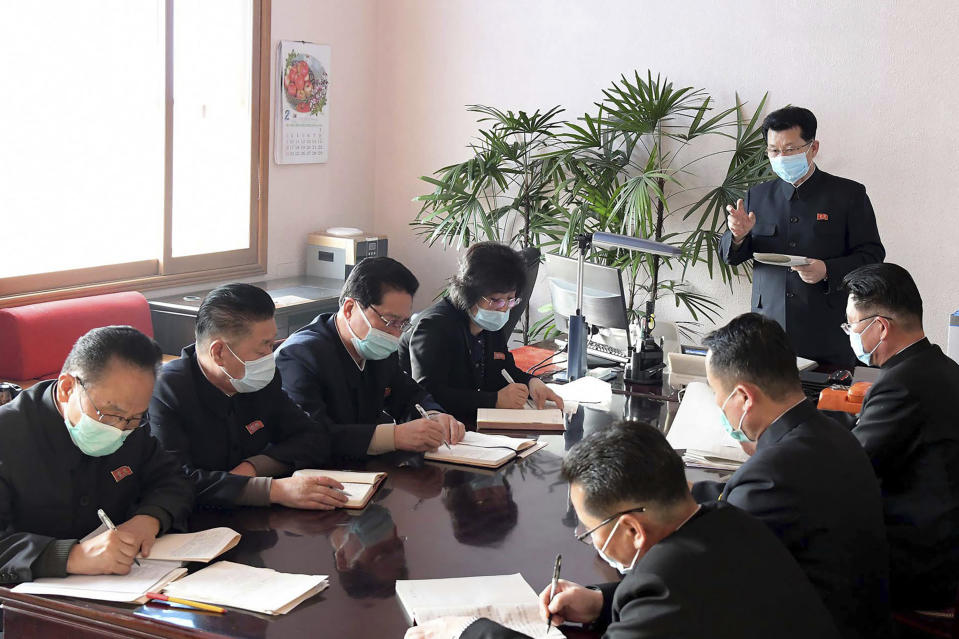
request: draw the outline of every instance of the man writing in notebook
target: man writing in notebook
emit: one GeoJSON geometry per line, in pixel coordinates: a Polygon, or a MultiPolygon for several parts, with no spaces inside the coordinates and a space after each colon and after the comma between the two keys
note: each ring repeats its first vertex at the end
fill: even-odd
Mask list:
{"type": "Polygon", "coordinates": [[[351,271],[341,292],[339,311],[322,314],[287,339],[277,352],[276,359],[285,392],[316,420],[331,420],[331,430],[339,448],[374,455],[397,450],[425,452],[462,439],[465,429],[463,423],[445,412],[430,394],[401,369],[397,352],[402,332],[408,328],[418,281],[405,266],[387,256],[362,259],[351,271]],[[427,411],[427,418],[418,413],[417,404],[427,411]]]}
{"type": "Polygon", "coordinates": [[[143,427],[161,356],[160,349],[153,340],[127,325],[94,329],[76,341],[57,379],[41,382],[0,408],[0,582],[9,583],[74,574],[127,574],[138,552],[147,556],[156,537],[187,517],[193,505],[193,489],[176,462],[143,427]],[[77,541],[101,526],[98,508],[119,526],[84,541],[77,541]]]}
{"type": "Polygon", "coordinates": [[[322,468],[329,463],[332,446],[326,424],[312,420],[283,391],[273,361],[273,345],[277,332],[274,303],[268,293],[250,284],[230,284],[210,291],[199,307],[196,324],[196,343],[184,348],[180,359],[166,363],[160,374],[149,411],[151,428],[164,447],[176,457],[196,487],[198,503],[213,506],[266,506],[275,502],[292,508],[329,509],[345,505],[347,499],[341,484],[328,477],[281,477],[299,468],[322,468]]]}
{"type": "MultiPolygon", "coordinates": [[[[626,574],[622,581],[589,588],[561,579],[554,594],[548,584],[541,594],[541,612],[544,623],[550,614],[554,625],[567,621],[588,624],[608,638],[658,637],[765,638],[838,638],[831,618],[796,562],[763,524],[726,504],[697,505],[688,491],[682,461],[656,428],[642,423],[623,423],[595,433],[571,449],[563,464],[563,477],[570,482],[570,498],[582,524],[576,533],[579,540],[594,547],[607,562],[626,574]]],[[[485,618],[447,617],[409,629],[406,639],[518,639],[525,636],[485,618]]]]}

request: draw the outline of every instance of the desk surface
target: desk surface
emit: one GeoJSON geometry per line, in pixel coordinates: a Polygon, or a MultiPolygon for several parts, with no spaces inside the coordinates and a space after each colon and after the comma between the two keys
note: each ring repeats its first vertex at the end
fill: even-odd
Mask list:
{"type": "MultiPolygon", "coordinates": [[[[338,299],[344,281],[332,279],[304,276],[252,282],[251,284],[268,292],[277,302],[278,310],[289,307],[338,299]]],[[[147,299],[151,308],[173,310],[179,310],[196,313],[203,299],[215,286],[208,285],[188,292],[147,299]]]]}
{"type": "MultiPolygon", "coordinates": [[[[224,615],[187,614],[195,629],[185,633],[167,625],[133,615],[139,607],[109,605],[91,601],[58,598],[18,597],[20,604],[1,593],[6,609],[6,639],[28,636],[21,631],[38,626],[19,626],[18,606],[44,604],[57,615],[98,619],[127,636],[149,637],[164,636],[271,638],[328,637],[340,639],[402,637],[408,625],[394,593],[394,580],[521,573],[537,592],[548,582],[556,553],[563,554],[563,577],[588,584],[617,579],[616,573],[590,548],[574,540],[575,515],[569,503],[567,486],[559,476],[563,452],[591,431],[608,425],[626,410],[664,428],[667,416],[673,413],[663,402],[614,397],[610,411],[581,408],[565,434],[539,434],[549,446],[525,459],[512,462],[495,472],[473,471],[466,467],[424,463],[420,455],[394,454],[370,462],[366,468],[387,470],[390,475],[363,513],[296,511],[280,507],[196,512],[190,524],[195,529],[229,525],[243,534],[239,545],[221,558],[287,572],[330,575],[330,589],[300,605],[290,614],[272,618],[232,611],[224,615]]],[[[43,637],[87,637],[65,629],[43,630],[43,637]]],[[[569,628],[567,635],[582,638],[591,634],[569,628]]],[[[689,471],[691,479],[703,478],[703,471],[689,471]]],[[[167,608],[150,605],[162,613],[167,608]]]]}

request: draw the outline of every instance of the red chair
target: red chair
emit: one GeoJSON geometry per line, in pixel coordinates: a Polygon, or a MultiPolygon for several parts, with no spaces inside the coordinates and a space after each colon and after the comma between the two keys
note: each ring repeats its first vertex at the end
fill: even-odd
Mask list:
{"type": "Polygon", "coordinates": [[[42,380],[56,378],[66,357],[78,338],[93,328],[111,325],[129,325],[152,337],[153,329],[149,306],[144,296],[137,292],[126,292],[57,301],[0,309],[0,380],[12,381],[26,388],[42,380]]]}

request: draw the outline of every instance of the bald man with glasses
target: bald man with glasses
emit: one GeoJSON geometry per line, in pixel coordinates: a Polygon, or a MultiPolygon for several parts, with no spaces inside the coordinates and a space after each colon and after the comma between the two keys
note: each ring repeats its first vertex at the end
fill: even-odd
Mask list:
{"type": "Polygon", "coordinates": [[[834,367],[852,368],[856,359],[845,337],[834,328],[844,320],[845,294],[842,285],[844,276],[859,266],[883,261],[885,254],[871,203],[862,184],[824,172],[814,163],[821,145],[816,138],[817,120],[811,111],[800,107],[786,107],[768,114],[762,125],[770,166],[779,178],[755,186],[734,206],[727,206],[727,229],[720,241],[720,257],[729,265],[739,265],[762,253],[783,254],[808,258],[808,264],[790,267],[754,261],[751,310],[776,320],[784,328],[797,355],[834,367]]]}

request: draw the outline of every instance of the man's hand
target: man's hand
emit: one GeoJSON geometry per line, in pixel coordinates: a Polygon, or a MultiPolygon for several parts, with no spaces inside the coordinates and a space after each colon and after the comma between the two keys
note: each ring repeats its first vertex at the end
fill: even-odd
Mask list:
{"type": "Polygon", "coordinates": [[[810,284],[815,284],[823,280],[827,274],[827,269],[824,261],[816,259],[810,259],[810,263],[803,266],[795,266],[790,268],[798,273],[803,282],[810,284]]]}
{"type": "Polygon", "coordinates": [[[119,529],[106,531],[89,540],[74,545],[68,556],[66,569],[68,574],[100,575],[105,574],[128,574],[138,550],[138,546],[134,535],[119,529]]]}
{"type": "Polygon", "coordinates": [[[738,199],[735,208],[731,205],[726,206],[727,214],[727,225],[733,236],[734,243],[741,243],[746,236],[752,229],[755,225],[756,220],[754,212],[747,213],[744,207],[744,199],[738,199]]]}
{"type": "Polygon", "coordinates": [[[423,452],[434,450],[443,445],[444,440],[448,436],[447,427],[444,423],[437,420],[423,418],[396,425],[394,429],[394,445],[397,450],[423,452]]]}
{"type": "Polygon", "coordinates": [[[446,441],[451,444],[456,444],[462,441],[465,434],[465,425],[454,417],[448,414],[442,413],[431,413],[432,420],[436,421],[442,425],[446,434],[446,441]]]}
{"type": "Polygon", "coordinates": [[[137,548],[143,557],[148,557],[151,549],[159,532],[160,526],[160,522],[155,517],[147,515],[136,515],[117,527],[117,529],[134,537],[137,548]]]}
{"type": "Polygon", "coordinates": [[[525,384],[512,383],[497,391],[497,400],[494,408],[503,409],[518,409],[523,407],[529,395],[529,390],[525,384]]]}
{"type": "Polygon", "coordinates": [[[244,461],[239,463],[236,467],[229,471],[230,474],[240,475],[250,477],[256,477],[256,470],[252,463],[248,461],[244,461]]]}
{"type": "Polygon", "coordinates": [[[528,386],[530,395],[538,409],[543,409],[548,400],[553,401],[561,411],[564,410],[564,404],[562,399],[539,378],[534,377],[530,380],[528,386]]]}
{"type": "Polygon", "coordinates": [[[603,606],[603,596],[601,591],[588,589],[576,583],[565,580],[559,580],[555,592],[550,603],[551,588],[548,584],[540,594],[540,612],[544,622],[552,612],[552,624],[557,626],[567,621],[579,623],[590,623],[596,620],[602,612],[603,606]]]}
{"type": "Polygon", "coordinates": [[[342,492],[343,485],[332,478],[321,476],[296,476],[287,478],[275,479],[271,482],[270,495],[270,503],[277,503],[292,508],[315,510],[331,510],[335,508],[344,506],[348,500],[347,495],[342,492]]]}
{"type": "Polygon", "coordinates": [[[456,637],[465,629],[468,624],[470,617],[460,616],[450,616],[436,619],[426,623],[409,628],[405,635],[405,639],[449,639],[452,637],[456,637]]]}

